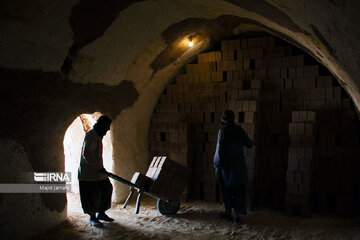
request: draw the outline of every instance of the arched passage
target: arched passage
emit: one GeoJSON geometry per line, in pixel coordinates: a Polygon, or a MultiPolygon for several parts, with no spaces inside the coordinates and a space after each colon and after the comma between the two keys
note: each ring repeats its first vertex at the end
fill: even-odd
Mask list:
{"type": "MultiPolygon", "coordinates": [[[[3,84],[1,95],[8,101],[2,101],[2,138],[14,140],[24,147],[32,167],[37,171],[63,171],[63,149],[59,147],[63,139],[68,119],[73,120],[72,112],[92,112],[109,106],[107,113],[113,113],[115,128],[126,127],[123,131],[116,131],[114,148],[118,174],[127,178],[136,170],[147,168],[147,133],[152,111],[163,89],[179,70],[197,54],[210,46],[212,42],[231,35],[237,30],[245,32],[254,26],[261,27],[309,52],[328,68],[348,93],[359,109],[360,50],[356,47],[359,37],[359,1],[332,0],[316,1],[283,1],[271,0],[245,1],[241,0],[149,1],[69,1],[59,3],[39,0],[33,5],[21,0],[6,0],[1,10],[3,18],[1,44],[7,47],[1,49],[1,73],[3,84]],[[183,38],[195,31],[212,28],[216,29],[203,37],[209,45],[196,46],[190,51],[170,51],[179,38],[183,38]],[[103,83],[114,89],[120,82],[127,83],[120,92],[101,87],[103,83]],[[220,16],[236,16],[227,22],[220,16]],[[26,125],[21,117],[25,113],[29,117],[26,125]],[[64,119],[59,118],[58,112],[62,112],[64,119]],[[99,104],[106,94],[107,100],[99,104]],[[131,106],[125,111],[121,112],[126,106],[131,106]],[[73,106],[79,107],[75,111],[73,106]]],[[[46,197],[42,198],[42,205],[52,211],[62,212],[65,205],[63,196],[58,198],[46,197]]],[[[2,163],[7,163],[6,158],[2,158],[2,163]]],[[[124,197],[125,191],[118,196],[124,197]]],[[[51,225],[44,224],[45,228],[51,225]]]]}
{"type": "MultiPolygon", "coordinates": [[[[72,179],[71,180],[71,187],[72,191],[69,193],[67,193],[68,208],[68,215],[71,215],[72,211],[74,211],[74,207],[79,207],[79,201],[80,203],[79,194],[79,189],[77,176],[83,140],[87,131],[91,129],[96,122],[96,120],[103,114],[96,112],[92,114],[82,114],[75,119],[71,124],[66,131],[63,144],[64,144],[65,170],[67,172],[71,172],[72,179]]],[[[112,172],[113,168],[113,160],[112,155],[113,153],[111,137],[111,130],[103,137],[103,160],[104,166],[107,171],[112,172]]]]}

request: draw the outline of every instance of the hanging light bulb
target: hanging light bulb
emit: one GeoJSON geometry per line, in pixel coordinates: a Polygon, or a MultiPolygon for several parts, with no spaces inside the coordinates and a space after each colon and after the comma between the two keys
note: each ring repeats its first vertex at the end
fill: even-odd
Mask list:
{"type": "Polygon", "coordinates": [[[189,47],[192,47],[193,46],[192,37],[191,35],[189,38],[189,42],[188,43],[189,47]]]}

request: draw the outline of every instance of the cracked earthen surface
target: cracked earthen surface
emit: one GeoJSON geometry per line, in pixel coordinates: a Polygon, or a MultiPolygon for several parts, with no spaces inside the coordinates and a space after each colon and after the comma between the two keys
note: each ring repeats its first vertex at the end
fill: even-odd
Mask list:
{"type": "MultiPolygon", "coordinates": [[[[14,140],[23,147],[32,167],[37,171],[64,170],[64,160],[62,143],[66,129],[79,114],[99,111],[113,117],[114,169],[119,175],[129,178],[136,171],[144,171],[147,166],[147,134],[152,112],[163,90],[183,68],[185,64],[194,61],[199,53],[218,45],[220,40],[238,34],[249,34],[260,31],[271,33],[295,45],[313,56],[331,72],[350,95],[356,106],[360,108],[360,50],[356,47],[359,40],[359,16],[360,2],[340,0],[310,1],[258,0],[254,1],[236,0],[207,0],[185,1],[176,0],[138,1],[101,1],[67,0],[59,2],[54,1],[36,0],[30,4],[25,0],[5,0],[0,10],[2,21],[0,45],[0,73],[2,84],[1,139],[14,140]],[[193,33],[199,42],[191,49],[179,46],[193,33]]],[[[66,205],[65,196],[42,196],[46,208],[55,212],[63,212],[66,205]]],[[[116,198],[119,202],[125,197],[127,189],[116,185],[116,198]]]]}
{"type": "Polygon", "coordinates": [[[170,216],[162,216],[157,212],[155,199],[148,198],[144,199],[138,215],[134,214],[135,203],[131,203],[126,209],[122,209],[121,205],[114,205],[107,213],[116,220],[111,223],[104,222],[104,228],[92,228],[88,222],[88,217],[83,214],[80,207],[79,200],[73,196],[69,196],[73,202],[69,211],[70,217],[62,224],[56,228],[44,234],[34,237],[33,240],[57,239],[61,240],[74,239],[87,239],[91,238],[100,239],[120,239],[124,240],[147,239],[174,239],[181,240],[185,239],[194,240],[223,239],[241,239],[250,240],[273,239],[283,239],[300,240],[311,239],[315,240],[326,239],[332,240],[344,238],[345,239],[357,239],[360,234],[360,228],[358,227],[356,219],[349,219],[345,220],[335,217],[327,217],[315,216],[312,218],[304,218],[292,216],[288,216],[274,211],[262,209],[258,209],[254,212],[250,211],[247,216],[243,216],[242,223],[235,225],[228,219],[224,219],[220,218],[219,213],[223,211],[223,207],[220,203],[204,202],[199,201],[186,203],[182,204],[180,210],[176,215],[170,216]]]}

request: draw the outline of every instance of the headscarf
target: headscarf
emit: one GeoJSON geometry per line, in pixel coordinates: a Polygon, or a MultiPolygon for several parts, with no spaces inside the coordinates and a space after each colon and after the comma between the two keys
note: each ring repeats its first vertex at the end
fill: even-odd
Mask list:
{"type": "Polygon", "coordinates": [[[234,122],[235,116],[233,111],[231,110],[226,110],[222,113],[221,118],[221,122],[224,123],[233,124],[234,122]]]}

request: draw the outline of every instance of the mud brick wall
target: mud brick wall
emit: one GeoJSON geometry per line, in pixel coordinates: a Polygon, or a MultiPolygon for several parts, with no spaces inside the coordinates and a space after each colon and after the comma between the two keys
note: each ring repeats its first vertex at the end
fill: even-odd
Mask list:
{"type": "Polygon", "coordinates": [[[299,214],[308,215],[313,211],[326,213],[330,211],[343,215],[359,208],[354,201],[359,197],[360,182],[353,169],[357,169],[359,155],[355,150],[359,145],[359,121],[351,100],[329,71],[304,52],[273,36],[227,40],[221,41],[221,50],[199,54],[197,63],[187,64],[185,73],[177,75],[173,83],[167,86],[154,112],[149,135],[150,159],[155,155],[167,155],[176,161],[189,167],[191,171],[186,194],[189,198],[216,201],[221,201],[219,188],[215,182],[213,159],[220,122],[221,112],[228,108],[235,112],[235,122],[243,127],[254,141],[254,148],[244,149],[249,175],[249,188],[253,206],[264,206],[277,209],[288,209],[290,205],[297,206],[299,214]],[[292,118],[295,112],[310,112],[316,113],[316,123],[313,123],[311,146],[308,145],[308,120],[292,118]],[[303,162],[295,168],[292,161],[298,149],[300,154],[311,154],[311,170],[307,169],[307,162],[303,162]],[[307,192],[307,200],[295,199],[297,195],[304,197],[303,191],[307,192]],[[301,201],[309,203],[306,209],[300,207],[301,201]],[[341,169],[341,174],[333,177],[335,169],[341,169]],[[307,172],[313,177],[307,179],[307,172]],[[298,138],[304,132],[302,140],[298,138]]]}
{"type": "Polygon", "coordinates": [[[287,182],[286,207],[287,212],[292,213],[300,214],[304,216],[310,216],[312,209],[311,199],[313,178],[314,178],[313,172],[314,158],[314,151],[316,142],[316,138],[315,134],[316,130],[316,112],[310,111],[292,111],[292,121],[289,125],[290,144],[289,151],[288,166],[286,182],[287,182]]]}
{"type": "Polygon", "coordinates": [[[358,172],[360,166],[359,159],[359,126],[358,119],[355,112],[349,108],[347,98],[342,98],[342,110],[334,111],[318,112],[317,143],[315,150],[314,177],[313,203],[316,210],[320,213],[335,213],[342,216],[352,216],[359,213],[359,200],[360,178],[358,172]]]}

